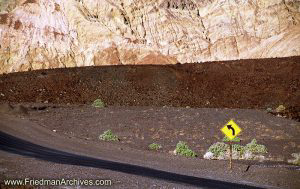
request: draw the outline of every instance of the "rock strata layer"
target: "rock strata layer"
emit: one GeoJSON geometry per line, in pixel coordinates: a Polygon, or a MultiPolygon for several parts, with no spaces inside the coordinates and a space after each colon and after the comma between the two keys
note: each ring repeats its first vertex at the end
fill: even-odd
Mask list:
{"type": "Polygon", "coordinates": [[[224,0],[190,0],[0,0],[0,73],[64,67],[69,67],[99,65],[155,64],[167,64],[201,62],[208,61],[253,58],[283,57],[300,55],[300,0],[238,0],[234,1],[224,0]]]}

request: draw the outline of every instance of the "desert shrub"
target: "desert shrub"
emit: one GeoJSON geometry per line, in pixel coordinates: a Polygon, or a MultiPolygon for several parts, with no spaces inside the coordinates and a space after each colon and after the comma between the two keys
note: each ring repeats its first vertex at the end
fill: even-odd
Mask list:
{"type": "Polygon", "coordinates": [[[223,139],[223,142],[230,142],[230,141],[235,142],[239,142],[242,140],[238,137],[236,137],[232,140],[230,140],[226,135],[223,139]]]}
{"type": "Polygon", "coordinates": [[[93,103],[92,106],[94,106],[96,108],[104,108],[105,107],[105,103],[100,99],[96,99],[93,103]]]}
{"type": "MultiPolygon", "coordinates": [[[[232,147],[232,154],[234,159],[255,159],[263,157],[261,154],[263,153],[267,153],[267,149],[264,145],[258,144],[257,143],[256,139],[253,139],[252,141],[245,146],[243,146],[239,144],[233,144],[232,147]]],[[[227,144],[223,142],[217,142],[212,145],[209,148],[204,156],[207,159],[225,159],[229,157],[229,144],[227,144]]],[[[225,138],[222,140],[227,141],[225,138]]],[[[236,140],[240,142],[240,139],[236,140]]]]}
{"type": "Polygon", "coordinates": [[[244,148],[246,147],[238,144],[233,144],[232,146],[233,150],[231,151],[238,153],[239,157],[243,155],[244,154],[246,149],[244,148]]]}
{"type": "Polygon", "coordinates": [[[252,141],[245,146],[245,151],[248,151],[252,153],[267,153],[267,149],[266,146],[259,144],[258,145],[256,139],[253,139],[252,141]]]}
{"type": "Polygon", "coordinates": [[[218,142],[214,144],[209,147],[208,152],[209,152],[213,153],[214,157],[216,157],[223,156],[229,148],[229,145],[222,142],[218,142]]]}
{"type": "Polygon", "coordinates": [[[176,146],[176,150],[175,148],[176,154],[177,154],[188,157],[195,157],[198,155],[193,151],[191,150],[185,142],[181,141],[179,141],[176,146]]]}
{"type": "Polygon", "coordinates": [[[162,148],[162,146],[158,144],[154,143],[150,144],[149,147],[148,145],[149,149],[154,150],[158,150],[162,148]]]}
{"type": "Polygon", "coordinates": [[[100,99],[96,99],[93,103],[92,106],[98,108],[104,108],[105,107],[105,103],[100,99]]]}
{"type": "Polygon", "coordinates": [[[300,167],[300,153],[292,153],[294,154],[290,154],[295,158],[291,160],[288,160],[288,162],[294,164],[295,165],[299,165],[300,167]]]}
{"type": "Polygon", "coordinates": [[[276,108],[276,112],[279,113],[283,112],[287,109],[284,107],[286,106],[280,105],[276,108]]]}
{"type": "Polygon", "coordinates": [[[117,135],[113,134],[111,130],[109,130],[105,131],[103,134],[102,133],[99,137],[100,140],[109,141],[119,141],[119,139],[117,135]]]}

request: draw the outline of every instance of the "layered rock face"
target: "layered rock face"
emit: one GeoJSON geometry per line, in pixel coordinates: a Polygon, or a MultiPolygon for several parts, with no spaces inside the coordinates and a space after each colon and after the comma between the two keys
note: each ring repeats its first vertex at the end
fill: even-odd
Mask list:
{"type": "Polygon", "coordinates": [[[200,62],[206,61],[293,56],[300,55],[300,0],[160,0],[14,0],[1,0],[0,5],[0,73],[62,67],[101,65],[144,64],[166,64],[200,62]]]}

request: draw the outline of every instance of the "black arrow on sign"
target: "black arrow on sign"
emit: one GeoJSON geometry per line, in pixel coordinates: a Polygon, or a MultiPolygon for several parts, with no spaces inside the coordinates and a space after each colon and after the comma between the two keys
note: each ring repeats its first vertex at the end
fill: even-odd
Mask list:
{"type": "Polygon", "coordinates": [[[231,129],[234,137],[235,134],[235,131],[233,127],[231,125],[227,125],[227,127],[230,131],[231,129]]]}

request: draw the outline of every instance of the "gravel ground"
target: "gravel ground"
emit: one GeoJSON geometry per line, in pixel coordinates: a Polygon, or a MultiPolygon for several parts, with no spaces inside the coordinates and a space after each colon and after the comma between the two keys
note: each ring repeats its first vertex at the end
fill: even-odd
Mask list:
{"type": "MultiPolygon", "coordinates": [[[[300,171],[298,167],[287,165],[286,159],[291,158],[289,153],[299,151],[299,122],[279,117],[273,116],[262,111],[235,109],[209,109],[178,108],[166,107],[162,108],[152,107],[109,107],[100,109],[84,105],[48,105],[44,109],[44,104],[22,104],[30,110],[26,114],[0,117],[1,130],[41,145],[63,150],[105,159],[148,167],[201,177],[266,187],[271,188],[298,188],[300,179],[300,171]],[[229,119],[233,118],[243,130],[240,136],[244,143],[255,137],[259,142],[266,145],[269,151],[267,156],[271,161],[258,162],[254,161],[234,161],[234,171],[228,171],[228,161],[205,160],[201,158],[208,146],[224,137],[219,130],[229,119]],[[188,142],[189,146],[198,153],[199,157],[193,159],[173,155],[169,151],[173,150],[180,139],[188,142]],[[120,138],[120,142],[103,142],[98,139],[99,134],[108,129],[112,129],[120,138]],[[150,151],[146,146],[154,141],[161,144],[163,149],[157,152],[150,151]],[[262,128],[266,132],[254,132],[262,128]]],[[[27,177],[36,178],[99,178],[98,175],[106,175],[113,180],[113,188],[149,188],[153,187],[164,188],[190,188],[190,186],[159,180],[105,170],[78,166],[73,166],[47,162],[35,159],[22,157],[1,152],[1,161],[2,178],[23,178],[27,177]]]]}

